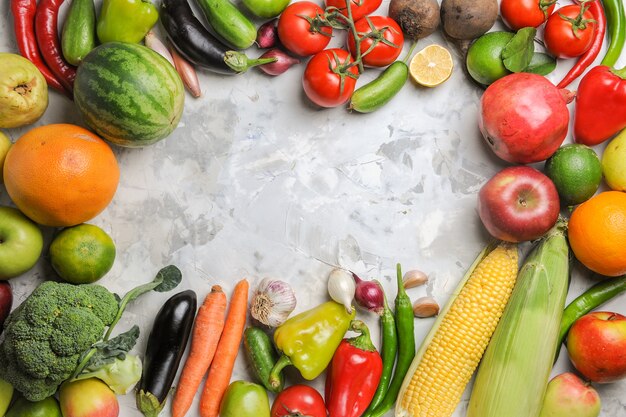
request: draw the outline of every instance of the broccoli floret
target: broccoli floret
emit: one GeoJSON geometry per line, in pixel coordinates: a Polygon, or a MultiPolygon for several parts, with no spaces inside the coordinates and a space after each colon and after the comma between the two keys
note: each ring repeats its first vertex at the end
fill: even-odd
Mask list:
{"type": "Polygon", "coordinates": [[[103,287],[96,285],[76,285],[52,282],[43,282],[20,307],[13,312],[5,324],[5,339],[0,345],[0,377],[10,383],[30,401],[39,401],[53,394],[61,383],[71,376],[79,361],[81,354],[102,338],[105,328],[112,323],[118,310],[118,302],[114,295],[103,287]]]}

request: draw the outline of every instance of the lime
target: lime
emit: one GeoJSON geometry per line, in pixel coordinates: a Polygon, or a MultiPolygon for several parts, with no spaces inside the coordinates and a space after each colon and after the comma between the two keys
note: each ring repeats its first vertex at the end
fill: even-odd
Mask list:
{"type": "Polygon", "coordinates": [[[441,84],[447,80],[452,73],[453,67],[453,61],[450,53],[445,47],[434,44],[426,47],[416,54],[412,59],[409,65],[409,72],[413,80],[419,84],[426,87],[434,87],[441,84]]]}
{"type": "Polygon", "coordinates": [[[487,33],[476,40],[469,48],[466,61],[467,69],[472,78],[481,84],[488,85],[501,78],[511,73],[504,65],[501,56],[503,50],[513,37],[513,33],[501,31],[487,33]]]}
{"type": "Polygon", "coordinates": [[[593,196],[597,190],[602,179],[602,167],[599,159],[595,151],[586,145],[578,144],[568,144],[560,148],[546,161],[545,168],[545,173],[554,183],[556,187],[562,203],[566,205],[574,205],[579,204],[587,200],[593,196]]]}
{"type": "Polygon", "coordinates": [[[65,281],[75,284],[82,284],[95,282],[101,278],[110,270],[113,265],[116,253],[114,242],[109,235],[97,226],[86,224],[81,224],[63,230],[55,237],[50,246],[50,257],[53,268],[65,281]]]}
{"type": "Polygon", "coordinates": [[[10,140],[4,133],[0,132],[0,184],[4,183],[3,182],[3,168],[5,159],[11,145],[12,144],[10,140]]]}
{"type": "Polygon", "coordinates": [[[626,191],[626,164],[623,163],[626,159],[626,130],[624,130],[610,141],[603,153],[602,160],[602,168],[606,183],[611,189],[619,191],[626,191]]]}

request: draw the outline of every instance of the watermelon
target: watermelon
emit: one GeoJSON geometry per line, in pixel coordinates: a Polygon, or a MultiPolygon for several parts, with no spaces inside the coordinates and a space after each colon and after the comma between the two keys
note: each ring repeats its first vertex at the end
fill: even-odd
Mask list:
{"type": "Polygon", "coordinates": [[[92,50],[83,60],[77,71],[74,87],[74,100],[88,126],[102,137],[114,144],[125,147],[140,147],[152,144],[168,136],[176,127],[181,117],[184,104],[184,87],[180,77],[172,65],[164,58],[150,49],[138,44],[115,42],[109,42],[101,45],[92,50]]]}

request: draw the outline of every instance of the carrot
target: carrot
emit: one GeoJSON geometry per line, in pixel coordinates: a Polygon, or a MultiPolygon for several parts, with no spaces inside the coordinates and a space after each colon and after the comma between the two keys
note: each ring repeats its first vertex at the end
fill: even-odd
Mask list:
{"type": "Polygon", "coordinates": [[[237,282],[232,296],[223,332],[219,341],[213,362],[206,380],[200,403],[200,417],[218,417],[221,400],[229,384],[235,362],[242,338],[247,315],[248,293],[249,285],[246,279],[237,282]]]}
{"type": "Polygon", "coordinates": [[[196,316],[190,350],[182,371],[172,405],[172,417],[183,417],[190,408],[198,388],[214,357],[220,337],[223,332],[227,300],[225,295],[220,286],[215,285],[205,299],[196,316]]]}

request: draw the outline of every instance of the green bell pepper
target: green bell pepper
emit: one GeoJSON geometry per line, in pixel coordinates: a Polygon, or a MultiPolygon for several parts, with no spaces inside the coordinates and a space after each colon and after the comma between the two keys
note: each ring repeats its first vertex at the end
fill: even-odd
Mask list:
{"type": "Polygon", "coordinates": [[[280,380],[279,375],[283,368],[289,365],[294,365],[305,379],[312,380],[319,376],[331,361],[334,353],[338,347],[356,314],[353,307],[352,313],[348,313],[343,305],[333,301],[329,301],[317,307],[294,316],[277,328],[274,334],[274,341],[276,346],[283,354],[271,371],[269,381],[270,385],[278,387],[280,380]]]}
{"type": "Polygon", "coordinates": [[[158,20],[158,9],[148,0],[104,0],[97,24],[97,35],[101,43],[117,41],[121,42],[138,43],[142,40],[150,29],[155,25],[158,20]]]}

